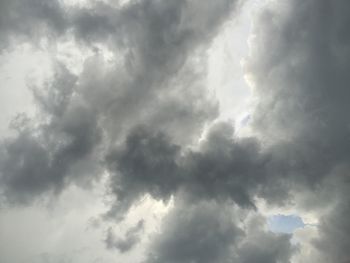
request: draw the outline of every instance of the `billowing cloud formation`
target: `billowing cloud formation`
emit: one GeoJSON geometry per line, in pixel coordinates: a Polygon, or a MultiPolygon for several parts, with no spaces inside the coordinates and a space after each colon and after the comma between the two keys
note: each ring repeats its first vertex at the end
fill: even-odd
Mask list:
{"type": "MultiPolygon", "coordinates": [[[[87,157],[99,143],[104,131],[105,142],[112,145],[119,138],[132,126],[142,124],[156,125],[161,129],[168,132],[179,140],[185,142],[192,138],[191,134],[199,131],[204,123],[216,116],[216,106],[205,93],[204,88],[196,76],[203,73],[194,68],[198,62],[189,60],[187,53],[194,52],[199,45],[205,44],[215,32],[222,21],[230,12],[231,1],[225,1],[211,9],[204,8],[202,15],[192,14],[201,3],[181,1],[175,4],[152,1],[144,1],[121,8],[97,4],[96,9],[75,9],[65,12],[69,15],[67,29],[77,30],[76,36],[86,41],[91,38],[82,37],[81,27],[86,23],[90,25],[89,19],[107,19],[109,15],[118,17],[119,21],[103,34],[95,41],[107,41],[111,36],[130,43],[117,50],[121,53],[126,52],[124,65],[115,64],[110,69],[98,54],[86,61],[82,75],[75,77],[68,71],[60,68],[56,79],[47,90],[47,94],[35,93],[35,97],[47,120],[30,130],[20,131],[18,137],[4,144],[4,152],[2,177],[4,192],[7,198],[22,202],[27,201],[48,190],[60,190],[65,181],[69,181],[68,170],[83,158],[87,157]],[[177,53],[184,55],[180,63],[173,64],[178,57],[177,53]],[[159,49],[164,51],[156,63],[153,57],[159,54],[159,49]],[[38,153],[35,157],[31,156],[32,150],[38,153]],[[158,23],[164,29],[153,27],[158,23]],[[119,24],[127,28],[121,31],[119,24]],[[119,30],[120,34],[115,35],[115,30],[119,30]],[[134,37],[142,37],[134,42],[134,37]],[[164,39],[169,34],[170,40],[164,39]],[[177,20],[169,19],[174,16],[177,20]],[[110,12],[105,15],[104,10],[110,12]],[[206,23],[211,25],[203,27],[206,23]]],[[[28,14],[28,23],[34,26],[38,19],[43,23],[48,23],[45,16],[43,21],[28,14]]],[[[22,7],[8,7],[19,15],[22,7]]],[[[33,6],[46,7],[45,3],[34,1],[33,6]]],[[[21,34],[16,29],[12,29],[12,33],[21,34]]],[[[89,166],[92,160],[87,160],[85,164],[89,166]]],[[[46,8],[59,9],[50,5],[46,8]]],[[[83,173],[89,173],[85,167],[83,173]]],[[[98,164],[99,156],[95,155],[98,164]]],[[[92,30],[91,25],[86,28],[92,30]]],[[[84,31],[84,35],[90,34],[84,31]]]]}
{"type": "MultiPolygon", "coordinates": [[[[205,50],[238,3],[229,0],[209,1],[161,1],[153,0],[131,1],[122,5],[118,2],[98,2],[83,6],[65,6],[63,2],[34,0],[26,1],[17,0],[0,3],[0,50],[22,41],[37,44],[48,37],[53,45],[67,39],[77,46],[95,53],[85,60],[81,72],[73,74],[67,65],[56,63],[54,76],[45,87],[33,88],[33,94],[40,114],[32,120],[21,117],[14,121],[15,133],[1,142],[0,163],[0,192],[5,204],[29,204],[42,197],[56,196],[69,185],[87,186],[107,173],[108,193],[113,199],[103,220],[115,219],[119,223],[146,194],[165,203],[172,199],[175,204],[163,221],[160,232],[152,236],[144,261],[148,263],[232,262],[251,263],[260,262],[279,263],[296,262],[304,247],[312,247],[317,255],[309,254],[302,262],[348,262],[350,258],[349,221],[349,139],[348,104],[349,62],[349,3],[344,0],[329,1],[301,0],[268,3],[256,17],[250,41],[250,53],[245,64],[247,78],[253,87],[256,104],[248,124],[253,132],[250,137],[239,136],[230,123],[214,121],[218,114],[217,104],[206,88],[205,50]],[[301,213],[311,209],[319,218],[316,238],[310,242],[299,240],[300,251],[291,243],[291,235],[270,233],[266,228],[266,221],[258,209],[261,200],[274,207],[292,206],[301,213]],[[104,50],[110,51],[113,63],[108,63],[103,57],[104,50]]],[[[130,251],[140,242],[146,224],[142,219],[121,237],[108,228],[106,242],[107,248],[114,248],[123,253],[130,251]]]]}
{"type": "MultiPolygon", "coordinates": [[[[316,188],[326,192],[335,198],[342,196],[343,191],[337,193],[327,190],[330,182],[343,188],[339,183],[348,185],[346,172],[339,173],[337,168],[348,162],[349,148],[347,144],[349,131],[346,114],[348,110],[347,93],[348,73],[346,39],[343,35],[346,21],[343,17],[346,3],[338,1],[332,3],[309,1],[300,3],[275,4],[261,14],[253,32],[255,36],[252,42],[252,52],[247,64],[247,69],[258,98],[257,106],[252,120],[255,131],[266,146],[261,151],[257,142],[252,141],[241,148],[249,153],[240,152],[239,157],[248,156],[248,159],[240,161],[229,156],[231,149],[237,148],[244,141],[239,138],[237,146],[231,139],[221,142],[223,131],[219,132],[220,136],[213,143],[209,142],[209,153],[213,152],[213,163],[202,152],[185,155],[184,159],[189,163],[193,155],[203,157],[203,161],[196,161],[189,173],[184,172],[190,168],[181,167],[181,158],[179,158],[178,183],[199,197],[202,192],[206,197],[212,193],[215,199],[228,193],[233,194],[245,193],[252,184],[254,190],[253,195],[265,198],[272,203],[294,202],[294,198],[303,202],[297,205],[303,209],[317,209],[324,205],[334,205],[329,200],[321,199],[313,204],[316,188]],[[192,181],[201,165],[205,167],[198,171],[198,180],[192,181]],[[227,167],[224,160],[227,156],[229,161],[227,167]],[[237,186],[230,184],[237,179],[237,186]],[[242,162],[242,168],[234,168],[242,162]],[[208,188],[204,188],[208,179],[208,188]]],[[[336,230],[347,229],[347,224],[340,218],[346,218],[344,204],[341,200],[330,213],[322,218],[320,228],[321,240],[314,242],[321,247],[328,247],[324,260],[346,262],[348,255],[347,238],[342,238],[333,245],[336,230]]],[[[239,197],[229,196],[236,201],[249,200],[246,194],[239,197]]],[[[169,169],[171,179],[175,169],[169,169]]],[[[166,186],[161,189],[170,189],[166,186]]],[[[339,198],[346,200],[345,196],[339,198]]]]}
{"type": "Polygon", "coordinates": [[[44,92],[36,94],[37,100],[43,112],[48,120],[35,126],[24,118],[20,118],[15,122],[16,136],[5,140],[2,145],[1,172],[1,179],[3,195],[11,202],[29,203],[37,196],[47,191],[60,192],[67,183],[79,181],[81,176],[88,174],[82,167],[87,160],[93,156],[95,146],[100,139],[101,134],[96,122],[96,118],[89,108],[85,107],[83,102],[71,103],[73,90],[77,79],[68,72],[66,68],[58,66],[56,78],[44,92]]]}
{"type": "Polygon", "coordinates": [[[162,262],[176,263],[181,262],[187,263],[192,262],[229,262],[231,251],[234,245],[243,234],[243,231],[235,225],[234,216],[231,210],[214,203],[203,203],[199,204],[185,206],[180,205],[171,211],[163,225],[164,229],[159,237],[155,240],[151,254],[147,262],[157,263],[162,262]]]}
{"type": "Polygon", "coordinates": [[[290,236],[286,235],[273,234],[264,230],[265,222],[261,217],[255,215],[251,216],[245,211],[238,209],[231,205],[213,202],[189,203],[183,199],[178,206],[172,210],[166,219],[163,225],[164,230],[160,236],[158,236],[153,244],[152,251],[146,262],[154,263],[163,262],[175,263],[204,262],[238,262],[242,263],[267,262],[290,262],[290,257],[294,249],[290,242],[290,236]],[[246,225],[239,225],[243,215],[250,218],[246,221],[246,225]]]}
{"type": "Polygon", "coordinates": [[[112,191],[118,198],[118,204],[112,214],[121,214],[136,200],[147,193],[158,199],[167,200],[178,190],[184,190],[189,193],[193,199],[212,199],[233,200],[242,207],[254,207],[253,198],[258,185],[263,182],[265,175],[265,168],[266,158],[259,154],[259,144],[254,139],[234,139],[232,127],[225,123],[218,123],[211,128],[206,138],[200,145],[199,150],[181,150],[180,146],[169,143],[170,139],[161,133],[155,133],[146,128],[138,127],[128,137],[124,146],[117,151],[110,154],[107,159],[112,172],[112,191]]]}
{"type": "Polygon", "coordinates": [[[253,116],[253,123],[259,135],[269,146],[274,162],[270,169],[282,177],[275,179],[284,189],[294,193],[296,200],[303,201],[297,205],[315,209],[329,205],[334,207],[322,217],[320,226],[321,240],[316,242],[321,247],[323,262],[347,262],[349,258],[349,243],[347,237],[335,238],[336,232],[344,234],[350,225],[342,219],[347,217],[346,193],[349,185],[348,169],[349,155],[349,129],[347,113],[349,109],[348,98],[349,66],[348,15],[349,5],[347,1],[311,1],[292,1],[272,7],[263,12],[255,28],[254,43],[248,65],[259,101],[253,116]],[[322,192],[327,192],[328,197],[324,198],[322,192]]]}

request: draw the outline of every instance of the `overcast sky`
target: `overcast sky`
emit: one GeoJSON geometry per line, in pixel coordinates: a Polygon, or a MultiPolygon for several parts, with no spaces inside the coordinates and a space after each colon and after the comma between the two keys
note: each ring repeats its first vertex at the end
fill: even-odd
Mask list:
{"type": "Polygon", "coordinates": [[[350,263],[350,74],[350,2],[346,0],[39,0],[0,0],[0,263],[261,263],[350,263]]]}

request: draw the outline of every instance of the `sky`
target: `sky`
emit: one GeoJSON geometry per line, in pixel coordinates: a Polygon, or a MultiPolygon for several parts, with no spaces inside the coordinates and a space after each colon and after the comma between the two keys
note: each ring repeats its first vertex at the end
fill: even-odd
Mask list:
{"type": "Polygon", "coordinates": [[[350,68],[350,2],[346,0],[117,0],[0,0],[0,263],[233,263],[350,263],[350,176],[349,72],[350,68]]]}

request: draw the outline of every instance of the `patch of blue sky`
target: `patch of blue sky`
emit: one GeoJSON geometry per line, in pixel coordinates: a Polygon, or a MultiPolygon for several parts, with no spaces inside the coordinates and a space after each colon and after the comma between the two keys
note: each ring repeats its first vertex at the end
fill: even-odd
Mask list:
{"type": "Polygon", "coordinates": [[[268,218],[268,227],[270,231],[277,233],[285,233],[292,234],[296,229],[305,227],[305,223],[303,221],[299,216],[293,215],[285,215],[277,214],[279,215],[274,215],[268,218]]]}

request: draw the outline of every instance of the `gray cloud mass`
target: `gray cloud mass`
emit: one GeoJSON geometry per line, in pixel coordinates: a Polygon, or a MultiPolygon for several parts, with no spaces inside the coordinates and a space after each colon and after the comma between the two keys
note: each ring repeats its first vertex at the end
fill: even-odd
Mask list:
{"type": "MultiPolygon", "coordinates": [[[[67,6],[61,1],[5,1],[0,2],[0,52],[7,50],[22,42],[38,47],[42,39],[49,38],[49,45],[53,46],[67,39],[93,53],[84,60],[81,73],[72,73],[68,66],[58,60],[53,47],[49,53],[55,63],[53,77],[42,86],[31,88],[38,113],[33,119],[20,114],[13,122],[13,135],[0,141],[0,190],[2,206],[27,206],[44,198],[58,199],[61,192],[73,184],[87,189],[107,175],[107,195],[113,199],[108,205],[108,210],[102,217],[103,222],[120,223],[138,202],[147,195],[166,204],[173,203],[161,224],[160,231],[151,235],[143,263],[195,263],[199,262],[276,263],[293,263],[303,247],[310,246],[317,251],[317,257],[311,254],[302,262],[347,263],[350,259],[349,186],[350,129],[348,117],[350,53],[349,17],[350,3],[345,0],[320,0],[268,1],[254,17],[249,52],[244,64],[245,73],[253,90],[255,103],[248,125],[253,132],[248,136],[240,136],[232,123],[217,120],[219,113],[218,103],[207,89],[207,50],[225,23],[239,14],[243,1],[222,0],[216,1],[183,0],[171,1],[146,0],[132,1],[122,5],[117,1],[96,2],[85,6],[67,6]],[[310,244],[295,243],[292,234],[277,234],[268,230],[265,216],[258,206],[261,200],[282,210],[289,205],[301,212],[312,211],[318,216],[317,235],[310,244]],[[108,64],[103,57],[103,48],[112,53],[113,63],[108,64]]],[[[141,244],[147,224],[142,219],[122,235],[107,227],[106,248],[125,254],[141,244]]]]}
{"type": "Polygon", "coordinates": [[[114,248],[118,250],[122,253],[125,253],[133,248],[140,240],[140,233],[144,228],[144,221],[140,220],[136,225],[127,230],[124,237],[122,238],[120,237],[116,237],[114,233],[113,234],[112,229],[108,229],[107,236],[105,242],[108,249],[114,249],[114,248]]]}

